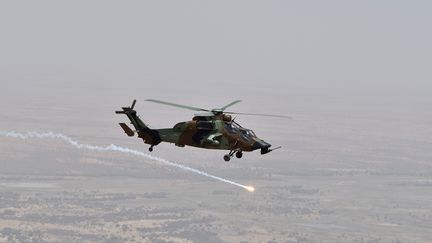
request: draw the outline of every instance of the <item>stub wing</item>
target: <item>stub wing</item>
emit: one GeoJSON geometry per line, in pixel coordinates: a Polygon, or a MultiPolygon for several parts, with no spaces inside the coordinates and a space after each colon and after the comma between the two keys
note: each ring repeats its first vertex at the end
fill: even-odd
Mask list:
{"type": "Polygon", "coordinates": [[[206,142],[207,142],[214,145],[218,145],[220,144],[219,137],[220,137],[224,134],[220,133],[215,133],[208,135],[205,141],[206,142]]]}

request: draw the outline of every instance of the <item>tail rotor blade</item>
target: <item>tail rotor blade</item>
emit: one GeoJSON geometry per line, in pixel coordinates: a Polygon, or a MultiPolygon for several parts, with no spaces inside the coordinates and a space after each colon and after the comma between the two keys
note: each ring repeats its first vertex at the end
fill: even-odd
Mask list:
{"type": "Polygon", "coordinates": [[[136,99],[134,99],[131,107],[129,108],[132,109],[133,109],[136,103],[136,99]]]}

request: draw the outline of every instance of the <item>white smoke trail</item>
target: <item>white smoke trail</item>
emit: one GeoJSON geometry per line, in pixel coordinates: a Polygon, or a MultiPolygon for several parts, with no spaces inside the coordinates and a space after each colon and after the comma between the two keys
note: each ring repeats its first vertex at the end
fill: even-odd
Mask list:
{"type": "Polygon", "coordinates": [[[253,187],[248,186],[226,179],[213,175],[207,173],[184,165],[169,161],[165,159],[154,156],[143,152],[122,147],[113,144],[104,147],[100,146],[86,144],[82,144],[65,135],[59,133],[47,132],[31,132],[21,133],[13,131],[0,131],[0,136],[10,137],[23,139],[36,138],[43,138],[60,139],[79,149],[84,149],[96,151],[115,151],[125,153],[133,154],[139,156],[144,157],[151,160],[160,162],[166,165],[175,167],[195,173],[217,180],[231,184],[236,186],[241,187],[249,191],[254,191],[253,187]]]}

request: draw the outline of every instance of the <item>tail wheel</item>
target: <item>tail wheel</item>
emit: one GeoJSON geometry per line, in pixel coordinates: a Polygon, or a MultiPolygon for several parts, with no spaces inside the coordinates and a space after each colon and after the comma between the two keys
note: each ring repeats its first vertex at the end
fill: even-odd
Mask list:
{"type": "Polygon", "coordinates": [[[232,157],[228,154],[224,155],[223,159],[227,162],[230,161],[230,157],[232,157]]]}
{"type": "Polygon", "coordinates": [[[153,146],[151,146],[150,148],[149,146],[149,151],[152,152],[153,150],[153,146]]]}
{"type": "Polygon", "coordinates": [[[241,151],[237,151],[239,152],[236,152],[235,156],[240,159],[241,158],[242,158],[243,153],[241,151]]]}

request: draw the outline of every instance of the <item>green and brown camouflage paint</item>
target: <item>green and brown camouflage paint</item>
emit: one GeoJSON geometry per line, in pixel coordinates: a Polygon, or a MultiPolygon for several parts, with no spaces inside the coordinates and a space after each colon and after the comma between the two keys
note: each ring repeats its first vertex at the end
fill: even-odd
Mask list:
{"type": "MultiPolygon", "coordinates": [[[[119,114],[126,114],[139,137],[147,144],[151,145],[149,150],[152,151],[153,147],[162,142],[172,143],[180,147],[189,146],[208,149],[230,150],[229,157],[235,153],[239,159],[242,155],[243,151],[251,151],[261,149],[261,155],[270,152],[270,144],[257,137],[252,130],[241,127],[239,124],[232,120],[230,115],[225,114],[221,112],[211,116],[194,116],[192,120],[178,123],[172,128],[154,129],[149,128],[137,115],[135,110],[132,110],[135,104],[135,100],[131,107],[122,107],[122,111],[115,111],[119,114]]],[[[134,136],[134,131],[128,127],[125,123],[119,123],[125,133],[129,136],[134,136]]],[[[228,161],[229,158],[223,158],[228,161]]]]}

